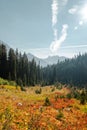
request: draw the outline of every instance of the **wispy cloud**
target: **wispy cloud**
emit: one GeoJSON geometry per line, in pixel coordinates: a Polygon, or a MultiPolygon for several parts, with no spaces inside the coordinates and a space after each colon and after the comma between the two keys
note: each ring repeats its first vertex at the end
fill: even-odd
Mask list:
{"type": "Polygon", "coordinates": [[[86,14],[87,10],[87,4],[84,3],[83,5],[75,5],[71,8],[68,10],[68,13],[72,15],[76,15],[79,16],[80,21],[78,21],[78,25],[74,27],[74,30],[76,30],[81,26],[87,23],[87,12],[86,14]]]}
{"type": "Polygon", "coordinates": [[[53,54],[49,48],[35,48],[27,49],[26,52],[29,53],[29,52],[40,58],[45,58],[49,56],[53,56],[54,54],[57,55],[69,57],[71,57],[75,55],[79,54],[79,52],[84,53],[87,49],[87,44],[80,44],[82,45],[78,45],[66,46],[60,47],[58,51],[55,53],[53,51],[53,54]]]}
{"type": "MultiPolygon", "coordinates": [[[[60,48],[62,49],[75,48],[77,48],[84,47],[82,48],[87,47],[87,44],[79,44],[81,45],[76,45],[64,46],[60,48]]],[[[36,50],[36,51],[49,50],[49,48],[32,48],[25,51],[27,51],[27,52],[36,50]]]]}
{"type": "Polygon", "coordinates": [[[67,32],[68,26],[67,24],[64,24],[62,28],[62,32],[60,33],[62,33],[60,38],[52,42],[51,46],[50,44],[50,49],[52,52],[56,52],[60,47],[61,45],[65,40],[67,36],[67,32]]]}
{"type": "Polygon", "coordinates": [[[58,31],[55,27],[54,32],[54,39],[56,42],[57,39],[58,31]]]}
{"type": "Polygon", "coordinates": [[[78,25],[74,27],[74,30],[76,30],[80,27],[78,26],[81,26],[85,23],[83,21],[79,21],[78,25]]]}
{"type": "MultiPolygon", "coordinates": [[[[57,19],[58,15],[59,9],[60,4],[59,6],[59,1],[57,0],[53,0],[52,3],[51,8],[52,6],[52,25],[54,37],[54,41],[52,42],[50,46],[50,50],[53,52],[57,51],[61,45],[65,40],[67,36],[67,33],[68,25],[64,24],[62,29],[62,33],[60,38],[58,40],[58,30],[56,26],[58,21],[58,17],[57,19]]],[[[68,1],[69,0],[62,0],[61,3],[62,1],[62,6],[61,7],[66,5],[68,1]]]]}
{"type": "Polygon", "coordinates": [[[67,46],[62,47],[63,49],[67,49],[78,48],[82,48],[87,47],[87,45],[85,44],[83,45],[82,43],[81,45],[77,45],[67,46]]]}
{"type": "Polygon", "coordinates": [[[78,7],[79,6],[75,5],[73,7],[68,10],[68,13],[72,14],[72,15],[77,13],[78,11],[78,7]]]}
{"type": "Polygon", "coordinates": [[[58,0],[53,0],[52,3],[51,8],[52,6],[52,25],[53,31],[54,39],[56,42],[58,35],[58,31],[56,27],[56,25],[58,21],[57,17],[58,13],[58,9],[59,11],[58,7],[59,5],[58,4],[58,0]]]}
{"type": "Polygon", "coordinates": [[[58,9],[58,1],[57,0],[53,0],[51,7],[52,5],[52,26],[55,26],[57,22],[58,9]]]}
{"type": "Polygon", "coordinates": [[[79,21],[79,24],[80,26],[83,25],[83,21],[79,21]]]}
{"type": "Polygon", "coordinates": [[[77,30],[78,28],[78,26],[76,26],[75,25],[74,30],[77,30]]]}
{"type": "Polygon", "coordinates": [[[80,13],[82,17],[82,18],[86,23],[87,21],[87,3],[83,5],[80,11],[80,13]]]}

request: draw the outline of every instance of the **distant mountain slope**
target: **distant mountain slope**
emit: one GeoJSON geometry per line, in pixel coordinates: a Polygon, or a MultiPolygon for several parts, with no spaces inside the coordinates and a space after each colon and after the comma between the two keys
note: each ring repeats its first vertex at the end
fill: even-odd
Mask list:
{"type": "MultiPolygon", "coordinates": [[[[35,59],[36,63],[36,64],[40,64],[40,66],[45,67],[48,65],[56,64],[59,60],[59,62],[66,60],[64,59],[68,59],[66,57],[62,56],[58,57],[60,56],[50,56],[44,59],[39,58],[30,53],[28,53],[27,56],[29,61],[32,61],[32,59],[35,59]]],[[[6,46],[7,50],[8,52],[10,48],[10,46],[4,42],[0,40],[0,44],[4,44],[6,46]]]]}
{"type": "Polygon", "coordinates": [[[36,63],[39,64],[44,67],[47,66],[46,60],[45,62],[44,60],[39,58],[35,56],[30,53],[28,53],[27,56],[29,61],[32,61],[30,60],[35,59],[36,63]]]}
{"type": "Polygon", "coordinates": [[[59,60],[59,62],[66,60],[64,59],[68,59],[66,57],[62,56],[58,57],[60,56],[49,56],[48,58],[42,59],[39,58],[35,56],[30,53],[27,54],[29,61],[30,59],[30,61],[34,58],[37,64],[41,63],[39,64],[43,67],[44,67],[48,65],[56,64],[59,60]]]}
{"type": "Polygon", "coordinates": [[[67,58],[63,56],[60,57],[56,55],[57,56],[50,56],[47,58],[43,60],[45,61],[50,65],[55,64],[59,61],[60,62],[65,60],[67,58]]]}

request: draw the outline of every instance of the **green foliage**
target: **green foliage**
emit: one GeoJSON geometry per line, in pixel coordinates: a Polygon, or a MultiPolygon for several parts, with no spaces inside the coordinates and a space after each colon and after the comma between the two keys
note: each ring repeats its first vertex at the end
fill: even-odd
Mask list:
{"type": "Polygon", "coordinates": [[[8,81],[3,79],[4,78],[0,78],[0,85],[9,85],[9,82],[8,81]]]}
{"type": "Polygon", "coordinates": [[[0,85],[7,85],[16,86],[16,82],[14,81],[9,81],[2,78],[0,78],[0,85]]]}
{"type": "Polygon", "coordinates": [[[21,79],[19,77],[18,82],[18,83],[21,87],[22,88],[23,87],[23,83],[21,79]]]}
{"type": "MultiPolygon", "coordinates": [[[[17,51],[19,50],[14,51],[11,47],[7,53],[6,46],[4,44],[0,44],[0,77],[1,77],[10,81],[15,81],[18,85],[23,86],[21,85],[25,86],[29,86],[30,85],[35,86],[35,84],[40,84],[42,80],[42,71],[40,65],[36,65],[36,63],[34,59],[33,60],[29,62],[29,61],[26,54],[24,52],[23,56],[22,54],[17,51]]],[[[8,82],[6,81],[2,84],[6,84],[7,86],[8,82]]],[[[13,85],[16,83],[10,82],[11,85],[13,85]]]]}
{"type": "Polygon", "coordinates": [[[51,92],[54,92],[55,90],[54,86],[51,90],[51,92]]]}
{"type": "Polygon", "coordinates": [[[66,97],[63,95],[60,96],[61,99],[66,97]]]}
{"type": "Polygon", "coordinates": [[[71,99],[72,98],[72,94],[70,93],[69,92],[66,96],[66,98],[71,99]]]}
{"type": "Polygon", "coordinates": [[[44,105],[46,106],[50,106],[51,104],[51,103],[48,97],[47,98],[46,96],[44,105]]]}
{"type": "Polygon", "coordinates": [[[71,59],[67,59],[63,62],[58,62],[56,65],[48,66],[45,68],[43,68],[43,79],[47,82],[49,82],[49,84],[54,84],[54,82],[57,87],[58,88],[59,88],[59,84],[58,82],[62,83],[63,84],[71,84],[72,87],[72,85],[77,86],[83,86],[87,84],[87,72],[86,74],[87,70],[87,53],[86,53],[82,55],[80,54],[77,56],[71,59]]]}
{"type": "MultiPolygon", "coordinates": [[[[2,77],[2,78],[14,81],[21,86],[20,80],[21,81],[23,86],[27,86],[31,85],[34,86],[37,84],[41,84],[41,86],[48,85],[50,85],[55,84],[55,85],[57,89],[61,89],[62,87],[61,83],[62,84],[69,84],[77,86],[83,86],[87,84],[87,53],[83,54],[84,55],[79,54],[79,55],[71,59],[67,59],[63,62],[58,62],[57,64],[53,65],[48,65],[47,67],[41,68],[40,65],[41,64],[37,65],[34,59],[31,61],[29,61],[26,54],[25,53],[23,54],[20,53],[16,50],[15,52],[11,47],[7,53],[6,47],[5,45],[1,44],[0,47],[0,77],[2,77]]],[[[2,84],[8,84],[8,82],[6,81],[2,84]]],[[[76,97],[79,95],[75,95],[76,97]]]]}
{"type": "Polygon", "coordinates": [[[80,92],[76,91],[73,92],[73,97],[77,99],[78,101],[80,98],[80,92]]]}
{"type": "Polygon", "coordinates": [[[41,87],[40,89],[36,89],[35,92],[37,94],[41,94],[42,90],[41,87]]]}
{"type": "Polygon", "coordinates": [[[57,87],[55,88],[61,90],[62,88],[62,84],[58,82],[56,82],[54,86],[57,87]]]}
{"type": "Polygon", "coordinates": [[[84,90],[81,92],[80,98],[80,102],[83,106],[86,102],[86,96],[87,96],[84,90]]]}
{"type": "Polygon", "coordinates": [[[47,85],[47,82],[43,81],[42,80],[40,84],[41,86],[42,87],[43,87],[47,85]]]}
{"type": "Polygon", "coordinates": [[[80,100],[80,95],[81,97],[79,90],[76,89],[72,90],[71,88],[71,92],[66,95],[66,98],[70,99],[73,98],[77,98],[75,99],[80,100]]]}
{"type": "Polygon", "coordinates": [[[61,120],[64,116],[64,115],[60,110],[59,112],[56,116],[57,121],[58,120],[61,120]]]}
{"type": "Polygon", "coordinates": [[[14,81],[9,81],[9,85],[13,86],[17,86],[16,82],[14,81]]]}
{"type": "Polygon", "coordinates": [[[23,86],[19,87],[21,88],[21,91],[26,91],[25,87],[23,86]]]}
{"type": "Polygon", "coordinates": [[[0,77],[1,77],[5,79],[7,79],[8,73],[8,66],[7,62],[8,64],[7,57],[7,51],[6,47],[3,43],[1,44],[0,45],[0,77]]]}

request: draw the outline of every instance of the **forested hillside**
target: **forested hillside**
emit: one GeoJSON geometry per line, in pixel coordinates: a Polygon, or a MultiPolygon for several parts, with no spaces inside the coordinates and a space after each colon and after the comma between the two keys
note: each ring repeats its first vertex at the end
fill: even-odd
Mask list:
{"type": "Polygon", "coordinates": [[[15,51],[11,48],[10,47],[8,54],[7,51],[6,46],[2,44],[0,46],[0,77],[4,78],[5,79],[16,81],[17,83],[18,84],[22,86],[30,85],[34,85],[39,83],[41,79],[40,72],[41,74],[40,66],[35,64],[37,63],[34,60],[34,58],[31,62],[29,61],[28,60],[28,59],[25,53],[22,56],[22,54],[18,52],[18,50],[15,51]]]}
{"type": "Polygon", "coordinates": [[[63,62],[58,62],[56,65],[48,66],[47,67],[43,69],[43,75],[45,82],[48,82],[48,84],[54,84],[56,82],[61,82],[61,83],[74,85],[81,86],[87,85],[87,53],[86,53],[82,55],[80,54],[77,56],[71,59],[68,59],[63,62]]]}
{"type": "Polygon", "coordinates": [[[16,81],[16,83],[22,86],[26,86],[38,84],[45,85],[51,85],[56,83],[59,82],[66,84],[74,85],[79,86],[86,86],[87,84],[87,53],[83,54],[84,55],[79,54],[79,55],[71,59],[66,59],[65,61],[61,62],[59,62],[55,65],[48,66],[44,68],[41,67],[40,64],[36,65],[36,63],[34,59],[32,61],[28,61],[27,55],[25,53],[23,54],[19,53],[18,50],[14,51],[11,47],[8,53],[7,52],[5,45],[1,44],[0,47],[0,77],[4,78],[5,79],[16,81]]]}
{"type": "Polygon", "coordinates": [[[30,62],[27,57],[25,53],[23,54],[19,53],[17,49],[15,52],[12,48],[10,48],[8,53],[4,44],[0,45],[0,80],[0,130],[87,130],[87,54],[81,55],[80,54],[74,58],[70,60],[68,59],[63,62],[59,62],[55,65],[48,66],[44,68],[43,69],[40,65],[36,65],[36,63],[34,59],[30,62]],[[78,86],[83,88],[79,89],[78,86]],[[36,87],[31,87],[34,86],[36,87]],[[41,87],[44,86],[46,87],[41,87]]]}

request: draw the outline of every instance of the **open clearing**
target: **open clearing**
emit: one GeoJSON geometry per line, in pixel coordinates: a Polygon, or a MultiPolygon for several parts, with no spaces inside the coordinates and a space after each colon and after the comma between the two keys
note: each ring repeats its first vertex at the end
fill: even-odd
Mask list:
{"type": "Polygon", "coordinates": [[[0,88],[0,130],[87,130],[87,104],[83,105],[80,104],[79,100],[74,99],[72,98],[70,99],[66,98],[66,95],[70,92],[69,88],[63,86],[61,90],[57,89],[53,86],[39,87],[40,86],[26,88],[25,91],[21,91],[20,87],[7,86],[1,85],[0,88]],[[37,90],[39,91],[40,89],[41,93],[40,95],[37,91],[37,90]]]}

